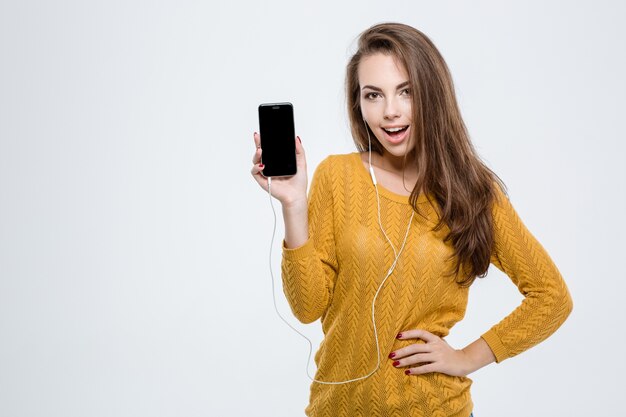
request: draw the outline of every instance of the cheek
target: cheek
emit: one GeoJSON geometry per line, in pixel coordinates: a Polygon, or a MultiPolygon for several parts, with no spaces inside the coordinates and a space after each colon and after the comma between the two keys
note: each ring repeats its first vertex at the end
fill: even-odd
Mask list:
{"type": "Polygon", "coordinates": [[[371,115],[372,111],[371,107],[371,103],[369,103],[363,100],[360,101],[361,115],[366,119],[368,119],[371,115]]]}
{"type": "Polygon", "coordinates": [[[411,101],[407,99],[408,100],[403,101],[402,109],[402,113],[410,120],[412,119],[412,103],[411,101]]]}

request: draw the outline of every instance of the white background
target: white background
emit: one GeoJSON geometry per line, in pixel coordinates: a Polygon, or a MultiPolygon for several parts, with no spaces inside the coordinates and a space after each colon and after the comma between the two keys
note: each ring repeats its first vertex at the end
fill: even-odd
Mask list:
{"type": "MultiPolygon", "coordinates": [[[[277,318],[272,303],[268,255],[273,220],[268,199],[249,174],[259,102],[291,101],[295,106],[297,130],[308,154],[309,174],[326,155],[354,151],[348,128],[343,91],[345,65],[360,32],[376,22],[399,21],[419,28],[433,40],[450,66],[464,119],[481,158],[507,183],[512,202],[529,229],[546,248],[566,280],[574,300],[574,313],[551,338],[521,355],[472,373],[476,417],[617,415],[623,411],[625,287],[624,248],[626,197],[625,138],[619,116],[624,116],[626,15],[623,1],[334,1],[330,2],[150,1],[4,1],[0,5],[0,416],[303,416],[310,383],[305,373],[308,345],[277,318]]],[[[447,341],[463,348],[516,307],[521,297],[508,278],[492,266],[488,277],[473,285],[466,319],[453,329],[447,341]]],[[[319,322],[304,327],[293,318],[278,286],[279,309],[319,344],[319,322]]],[[[273,259],[275,271],[279,268],[280,226],[273,259]]]]}

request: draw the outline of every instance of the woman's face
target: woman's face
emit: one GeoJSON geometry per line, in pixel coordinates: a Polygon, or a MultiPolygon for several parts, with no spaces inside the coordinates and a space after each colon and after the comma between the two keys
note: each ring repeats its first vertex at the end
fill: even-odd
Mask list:
{"type": "Polygon", "coordinates": [[[364,119],[386,152],[392,156],[401,157],[413,149],[411,130],[412,108],[412,100],[408,74],[403,65],[392,56],[379,53],[362,58],[358,67],[358,75],[360,91],[360,103],[364,119]]]}

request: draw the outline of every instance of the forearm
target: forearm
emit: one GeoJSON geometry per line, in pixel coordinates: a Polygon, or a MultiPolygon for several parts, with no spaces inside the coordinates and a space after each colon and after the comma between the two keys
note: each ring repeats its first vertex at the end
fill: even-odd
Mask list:
{"type": "MultiPolygon", "coordinates": [[[[295,317],[303,323],[310,323],[320,318],[327,309],[333,285],[336,269],[334,258],[328,251],[335,250],[325,233],[309,235],[308,206],[306,199],[300,203],[291,205],[283,204],[283,216],[285,224],[285,237],[283,247],[282,276],[283,280],[283,290],[295,317]],[[318,239],[314,242],[315,235],[318,239]]],[[[320,212],[329,214],[325,209],[320,212]]],[[[316,224],[313,219],[312,225],[316,224]]]]}
{"type": "Polygon", "coordinates": [[[467,358],[467,363],[469,368],[465,374],[469,374],[493,362],[495,362],[496,358],[489,346],[483,338],[479,338],[469,345],[462,349],[467,358]]]}
{"type": "Polygon", "coordinates": [[[498,363],[521,353],[536,345],[554,333],[570,314],[573,306],[571,296],[560,272],[546,250],[528,229],[520,218],[509,199],[498,189],[499,198],[493,207],[494,229],[494,245],[491,263],[508,276],[524,297],[522,303],[508,315],[481,336],[491,348],[498,363]]]}
{"type": "Polygon", "coordinates": [[[291,249],[299,247],[305,244],[309,238],[308,225],[308,202],[306,198],[287,204],[283,204],[283,217],[285,225],[285,246],[291,249]]]}

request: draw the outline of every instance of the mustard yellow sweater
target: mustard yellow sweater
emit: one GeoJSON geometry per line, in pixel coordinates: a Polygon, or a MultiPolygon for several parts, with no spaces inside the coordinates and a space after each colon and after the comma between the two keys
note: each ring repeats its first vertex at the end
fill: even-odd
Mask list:
{"type": "MultiPolygon", "coordinates": [[[[372,299],[395,258],[378,225],[375,189],[358,153],[330,156],[320,163],[312,179],[309,195],[309,240],[301,247],[288,249],[283,245],[282,274],[284,292],[295,316],[304,324],[320,319],[325,336],[314,358],[318,368],[315,379],[326,381],[343,381],[366,375],[376,367],[377,357],[371,314],[372,299]]],[[[443,272],[448,271],[452,262],[444,260],[453,252],[452,244],[442,242],[448,227],[434,233],[430,229],[436,224],[438,213],[422,194],[418,202],[427,219],[415,214],[405,248],[393,273],[385,283],[376,301],[376,322],[381,352],[381,368],[369,378],[341,385],[329,385],[312,382],[309,404],[305,411],[308,416],[323,417],[359,416],[411,416],[468,417],[473,409],[470,393],[471,379],[438,373],[416,376],[404,375],[404,369],[394,368],[387,354],[417,341],[413,340],[401,341],[394,336],[407,329],[425,329],[441,337],[447,336],[451,328],[464,317],[469,289],[458,286],[452,278],[443,278],[443,272]]],[[[572,300],[562,276],[546,251],[525,226],[502,191],[498,191],[500,199],[494,206],[495,248],[490,262],[508,275],[525,298],[514,311],[482,335],[499,362],[522,352],[544,340],[562,324],[572,309],[572,300]]],[[[379,185],[382,224],[397,249],[401,246],[412,210],[407,197],[390,192],[379,185]]]]}

